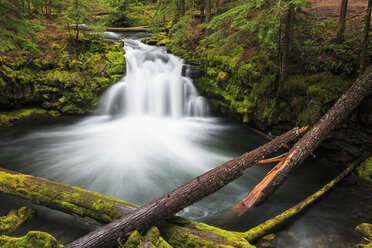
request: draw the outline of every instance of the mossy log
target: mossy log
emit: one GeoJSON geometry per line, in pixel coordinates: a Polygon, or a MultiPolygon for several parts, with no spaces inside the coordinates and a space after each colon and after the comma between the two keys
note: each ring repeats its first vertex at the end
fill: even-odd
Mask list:
{"type": "Polygon", "coordinates": [[[43,178],[31,176],[0,168],[0,192],[12,195],[29,200],[39,205],[69,213],[96,223],[107,223],[124,215],[125,215],[139,207],[127,202],[82,189],[64,184],[53,182],[43,178]]]}
{"type": "Polygon", "coordinates": [[[296,215],[300,212],[306,207],[313,203],[327,192],[337,183],[352,171],[363,159],[358,159],[347,167],[344,171],[318,191],[307,198],[298,204],[282,213],[271,219],[251,229],[243,234],[244,238],[251,242],[262,236],[271,232],[281,226],[292,217],[296,215]]]}
{"type": "Polygon", "coordinates": [[[22,207],[17,210],[12,210],[5,216],[0,217],[0,234],[5,234],[10,233],[14,231],[21,225],[33,217],[35,213],[35,210],[29,207],[25,206],[26,207],[22,207]]]}
{"type": "Polygon", "coordinates": [[[272,169],[261,181],[240,203],[239,214],[254,206],[261,204],[274,193],[277,188],[283,183],[290,173],[294,170],[296,165],[300,164],[307,156],[311,154],[324,138],[343,120],[372,92],[372,66],[370,66],[363,75],[358,78],[347,92],[341,96],[337,102],[327,112],[292,148],[288,153],[287,158],[272,169]],[[242,207],[244,204],[244,210],[242,207]]]}
{"type": "Polygon", "coordinates": [[[235,159],[229,161],[195,178],[174,190],[163,195],[119,219],[84,236],[67,245],[66,247],[111,247],[116,245],[119,238],[124,238],[134,231],[145,231],[152,226],[175,214],[184,208],[192,204],[217,191],[229,183],[243,175],[243,171],[268,155],[277,150],[285,144],[299,136],[307,128],[294,128],[262,146],[235,159]]]}
{"type": "MultiPolygon", "coordinates": [[[[0,168],[0,192],[12,195],[29,200],[33,203],[53,209],[59,210],[72,215],[86,219],[88,221],[96,223],[108,223],[140,207],[130,203],[76,187],[51,181],[46,179],[20,173],[0,168]]],[[[159,230],[169,238],[173,247],[194,247],[201,244],[205,245],[208,244],[206,247],[243,247],[251,247],[249,243],[243,238],[233,232],[225,231],[205,224],[193,222],[180,217],[173,217],[160,224],[159,230]]]]}

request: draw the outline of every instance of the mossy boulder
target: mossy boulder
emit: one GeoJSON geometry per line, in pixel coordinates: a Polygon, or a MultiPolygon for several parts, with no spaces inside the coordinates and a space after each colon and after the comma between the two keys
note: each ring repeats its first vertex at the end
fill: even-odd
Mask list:
{"type": "Polygon", "coordinates": [[[360,165],[357,170],[360,177],[361,177],[372,182],[372,157],[370,157],[360,165]]]}
{"type": "Polygon", "coordinates": [[[39,247],[48,248],[59,248],[64,246],[60,245],[59,245],[56,239],[48,233],[36,231],[29,231],[26,236],[18,238],[14,237],[4,236],[6,235],[0,236],[0,247],[5,248],[41,248],[39,247]]]}
{"type": "Polygon", "coordinates": [[[370,241],[368,244],[359,244],[355,247],[360,248],[371,248],[372,246],[372,224],[368,223],[363,223],[359,225],[355,228],[355,231],[361,235],[361,236],[370,241]]]}
{"type": "Polygon", "coordinates": [[[154,227],[152,227],[143,237],[138,231],[135,231],[128,237],[127,241],[123,244],[122,245],[120,241],[119,243],[119,247],[124,248],[145,248],[143,247],[150,248],[172,248],[172,246],[167,243],[160,235],[158,228],[154,227]]]}
{"type": "Polygon", "coordinates": [[[12,125],[15,121],[23,120],[28,118],[44,116],[54,116],[58,115],[58,113],[53,111],[47,111],[43,109],[37,108],[29,108],[27,109],[22,109],[13,111],[5,112],[0,113],[0,126],[8,126],[12,125]]]}

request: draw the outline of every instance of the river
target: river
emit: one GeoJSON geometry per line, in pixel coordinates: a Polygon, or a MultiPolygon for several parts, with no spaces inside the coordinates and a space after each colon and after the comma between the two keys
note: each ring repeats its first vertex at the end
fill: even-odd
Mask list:
{"type": "MultiPolygon", "coordinates": [[[[99,192],[103,194],[141,205],[167,192],[212,168],[265,143],[267,139],[240,124],[222,117],[212,116],[206,99],[199,95],[190,76],[190,67],[184,64],[182,59],[168,53],[165,48],[145,45],[138,40],[141,34],[125,38],[127,75],[106,91],[97,110],[97,114],[83,118],[64,117],[51,120],[36,120],[31,123],[22,123],[10,128],[0,128],[0,156],[2,167],[99,192]]],[[[349,176],[324,198],[290,223],[278,231],[274,247],[352,247],[363,240],[354,231],[355,226],[363,222],[372,222],[372,210],[371,185],[353,176],[349,176]]],[[[341,171],[320,156],[307,160],[266,203],[249,211],[233,223],[221,227],[231,230],[244,231],[284,211],[316,191],[341,171]]],[[[264,164],[247,169],[243,177],[228,185],[218,192],[183,210],[178,214],[196,221],[216,225],[227,214],[230,209],[246,195],[274,165],[264,164]]],[[[53,234],[61,244],[65,244],[97,227],[75,217],[37,206],[37,217],[16,231],[15,235],[23,235],[30,230],[41,230],[53,234]]],[[[35,206],[23,200],[0,194],[1,205],[0,214],[6,214],[10,209],[25,205],[35,206]]],[[[111,37],[122,38],[120,34],[110,33],[111,37]]]]}

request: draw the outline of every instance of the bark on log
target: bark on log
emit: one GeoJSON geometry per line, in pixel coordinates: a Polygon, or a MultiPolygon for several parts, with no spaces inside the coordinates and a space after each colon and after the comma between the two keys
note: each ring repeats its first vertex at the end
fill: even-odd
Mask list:
{"type": "Polygon", "coordinates": [[[135,230],[144,231],[153,225],[169,217],[195,202],[217,191],[227,184],[238,178],[243,174],[243,170],[249,167],[269,154],[277,150],[284,144],[297,137],[302,132],[307,128],[300,129],[296,128],[276,138],[272,141],[256,149],[209,171],[172,191],[148,203],[144,206],[115,221],[92,232],[67,245],[66,248],[71,247],[112,247],[117,245],[117,240],[128,235],[135,230]]]}
{"type": "Polygon", "coordinates": [[[297,164],[301,163],[319,144],[334,127],[349,115],[351,111],[359,105],[367,95],[371,93],[372,89],[372,66],[370,66],[364,74],[356,80],[349,90],[339,98],[339,99],[329,111],[314,125],[312,129],[301,138],[293,147],[289,152],[287,157],[284,162],[279,164],[272,169],[266,176],[243,200],[244,210],[263,203],[284,181],[297,164]]]}

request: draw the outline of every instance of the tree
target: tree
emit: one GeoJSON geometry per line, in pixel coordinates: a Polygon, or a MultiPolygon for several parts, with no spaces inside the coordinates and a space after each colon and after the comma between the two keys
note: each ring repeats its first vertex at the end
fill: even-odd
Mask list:
{"type": "Polygon", "coordinates": [[[347,8],[348,0],[342,0],[341,5],[340,13],[339,18],[339,25],[336,38],[336,42],[338,43],[342,43],[344,39],[345,25],[345,21],[347,12],[347,8]]]}
{"type": "Polygon", "coordinates": [[[244,198],[243,203],[246,209],[262,204],[266,199],[272,195],[275,191],[286,179],[295,168],[299,164],[310,154],[311,154],[320,143],[326,136],[330,132],[344,119],[372,92],[372,66],[370,66],[363,75],[358,78],[347,92],[341,96],[337,102],[323,116],[312,128],[309,132],[304,135],[292,148],[288,153],[287,157],[271,170],[251,192],[244,198]]]}
{"type": "Polygon", "coordinates": [[[66,10],[66,16],[67,28],[70,33],[72,28],[75,32],[75,40],[78,40],[81,33],[88,29],[90,29],[97,32],[102,31],[103,21],[98,20],[93,17],[93,10],[96,8],[101,8],[101,6],[105,6],[105,2],[100,1],[88,0],[69,0],[65,2],[66,10]]]}
{"type": "Polygon", "coordinates": [[[211,7],[212,3],[211,0],[205,0],[206,12],[206,23],[209,23],[211,19],[211,13],[212,5],[211,7]]]}
{"type": "Polygon", "coordinates": [[[33,32],[37,26],[32,24],[27,20],[25,18],[26,13],[23,11],[23,7],[21,2],[15,1],[0,1],[0,51],[7,51],[15,49],[20,48],[27,50],[35,48],[37,46],[35,45],[33,32]]]}
{"type": "Polygon", "coordinates": [[[185,0],[180,0],[180,15],[181,17],[185,15],[185,0]]]}
{"type": "Polygon", "coordinates": [[[283,49],[282,54],[281,64],[280,71],[280,77],[281,85],[282,83],[283,85],[287,78],[288,64],[288,59],[290,46],[291,38],[290,36],[293,23],[292,17],[293,15],[294,10],[294,6],[291,4],[289,4],[287,12],[285,16],[284,25],[283,49]]]}
{"type": "Polygon", "coordinates": [[[367,12],[365,17],[364,32],[363,30],[364,36],[363,34],[362,51],[360,57],[360,74],[364,73],[366,67],[366,63],[368,52],[369,36],[370,26],[371,14],[372,4],[372,0],[368,0],[368,5],[367,12]]]}

